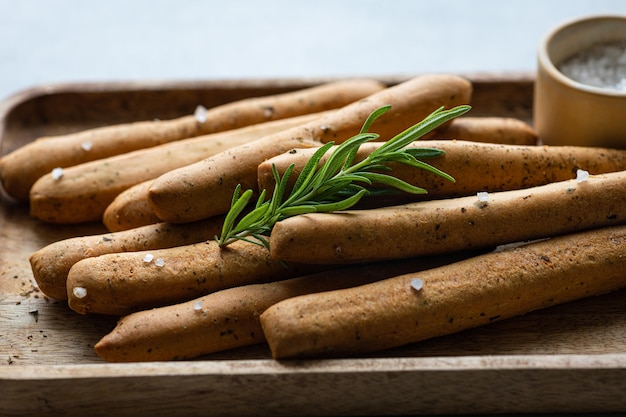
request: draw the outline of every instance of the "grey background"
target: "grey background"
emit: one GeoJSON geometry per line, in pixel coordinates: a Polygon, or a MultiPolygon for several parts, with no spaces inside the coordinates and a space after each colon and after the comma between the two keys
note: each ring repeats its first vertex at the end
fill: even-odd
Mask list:
{"type": "Polygon", "coordinates": [[[534,71],[536,49],[541,38],[553,27],[568,20],[590,14],[626,14],[626,0],[430,0],[308,0],[233,0],[227,1],[175,0],[117,0],[95,1],[61,0],[0,0],[0,100],[32,86],[70,82],[189,80],[210,79],[413,74],[427,72],[503,72],[534,71]]]}

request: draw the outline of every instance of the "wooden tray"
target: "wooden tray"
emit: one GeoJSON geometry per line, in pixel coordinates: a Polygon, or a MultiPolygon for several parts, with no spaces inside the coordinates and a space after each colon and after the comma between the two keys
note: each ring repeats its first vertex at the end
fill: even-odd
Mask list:
{"type": "MultiPolygon", "coordinates": [[[[204,415],[374,415],[488,413],[607,412],[626,411],[626,326],[625,291],[559,306],[491,325],[362,358],[279,362],[272,360],[265,345],[207,356],[195,361],[134,364],[108,364],[99,359],[92,350],[95,342],[115,325],[113,317],[81,316],[70,311],[65,303],[47,299],[36,289],[27,256],[44,245],[69,236],[104,232],[101,225],[62,227],[39,223],[28,217],[26,206],[3,200],[0,209],[0,415],[24,415],[204,415]]],[[[42,86],[16,94],[0,104],[1,152],[6,153],[44,134],[57,134],[106,124],[190,114],[198,104],[211,106],[244,97],[287,91],[312,85],[329,79],[297,79],[291,80],[240,80],[191,82],[92,84],[42,86]]],[[[527,74],[466,74],[475,86],[472,115],[497,115],[518,117],[531,121],[533,79],[527,74]]],[[[393,84],[409,77],[388,77],[381,80],[393,84]]]]}

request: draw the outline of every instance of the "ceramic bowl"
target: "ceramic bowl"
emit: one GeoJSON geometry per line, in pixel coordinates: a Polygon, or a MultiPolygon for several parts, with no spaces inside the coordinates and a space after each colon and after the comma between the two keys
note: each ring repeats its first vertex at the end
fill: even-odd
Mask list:
{"type": "Polygon", "coordinates": [[[540,42],[538,53],[538,67],[535,85],[533,114],[535,127],[542,143],[548,145],[569,145],[626,148],[626,77],[623,81],[623,89],[591,85],[588,80],[574,79],[572,75],[565,75],[563,65],[569,59],[595,46],[609,44],[626,45],[626,16],[590,16],[565,23],[553,29],[540,42]]]}

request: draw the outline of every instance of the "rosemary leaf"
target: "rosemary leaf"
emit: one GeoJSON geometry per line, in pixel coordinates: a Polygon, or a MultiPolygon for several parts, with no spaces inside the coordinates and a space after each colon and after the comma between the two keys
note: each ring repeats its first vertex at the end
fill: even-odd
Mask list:
{"type": "Polygon", "coordinates": [[[412,155],[415,158],[432,158],[440,156],[446,153],[440,149],[426,148],[405,148],[402,152],[412,155]]]}
{"type": "Polygon", "coordinates": [[[383,106],[373,111],[368,117],[364,123],[360,131],[360,133],[364,133],[368,131],[374,121],[391,109],[391,105],[386,105],[388,106],[383,106]]]}
{"type": "Polygon", "coordinates": [[[389,175],[377,173],[371,172],[373,173],[364,173],[363,176],[366,176],[372,183],[376,183],[390,187],[405,192],[413,194],[424,194],[428,192],[423,188],[417,187],[395,177],[389,175]]]}
{"type": "Polygon", "coordinates": [[[297,198],[302,192],[306,184],[309,184],[315,173],[319,163],[321,159],[335,143],[329,142],[319,148],[309,160],[300,174],[293,188],[291,196],[291,200],[297,198]]]}

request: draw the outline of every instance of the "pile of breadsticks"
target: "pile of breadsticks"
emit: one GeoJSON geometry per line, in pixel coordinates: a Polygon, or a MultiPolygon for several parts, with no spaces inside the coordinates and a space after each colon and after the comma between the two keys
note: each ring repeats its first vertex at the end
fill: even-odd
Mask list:
{"type": "Polygon", "coordinates": [[[267,342],[274,358],[350,355],[399,346],[520,315],[533,310],[626,287],[626,209],[626,150],[537,145],[537,134],[526,122],[508,118],[463,116],[451,121],[411,146],[437,148],[446,153],[427,162],[455,178],[454,183],[427,171],[397,164],[390,173],[429,192],[418,198],[388,198],[346,211],[300,215],[278,222],[268,237],[270,249],[241,240],[221,249],[215,241],[237,185],[258,191],[275,187],[273,170],[282,173],[293,163],[296,174],[323,142],[341,143],[358,133],[368,115],[384,105],[392,108],[370,127],[381,139],[361,146],[357,158],[364,158],[384,141],[416,123],[438,108],[471,104],[472,84],[460,76],[427,74],[390,87],[365,79],[339,81],[285,94],[241,100],[168,121],[141,122],[95,129],[65,136],[40,139],[0,158],[0,176],[5,190],[18,200],[29,201],[31,215],[43,221],[63,224],[102,221],[110,233],[76,237],[52,243],[30,256],[33,274],[41,290],[52,298],[68,300],[69,307],[79,313],[121,315],[118,325],[95,345],[96,352],[109,361],[149,361],[191,358],[226,349],[267,342]]]}

